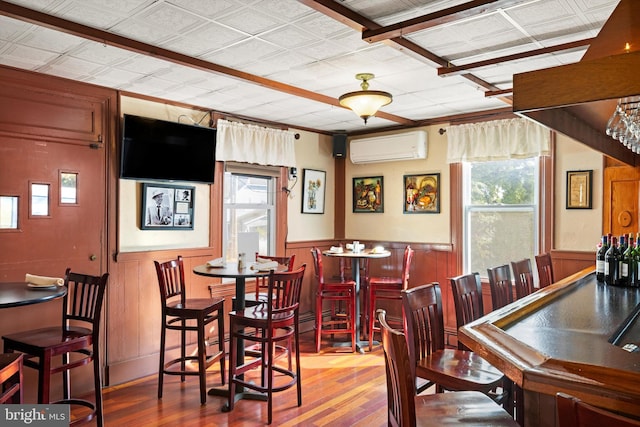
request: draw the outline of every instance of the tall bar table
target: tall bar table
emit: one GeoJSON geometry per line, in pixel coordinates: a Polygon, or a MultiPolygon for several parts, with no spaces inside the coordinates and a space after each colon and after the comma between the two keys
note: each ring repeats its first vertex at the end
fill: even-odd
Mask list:
{"type": "MultiPolygon", "coordinates": [[[[245,307],[246,278],[256,278],[270,275],[270,270],[263,270],[253,269],[250,265],[242,269],[238,268],[237,264],[228,263],[221,267],[213,267],[205,264],[194,267],[193,272],[197,275],[220,278],[231,278],[235,279],[235,291],[236,297],[234,310],[243,310],[245,307]]],[[[239,385],[236,389],[235,402],[241,399],[262,400],[266,401],[266,396],[262,394],[246,391],[239,385]]],[[[244,364],[244,340],[238,338],[236,357],[237,366],[244,364]]],[[[228,397],[228,389],[224,390],[213,388],[207,393],[211,395],[228,397]]],[[[279,265],[277,271],[284,271],[287,267],[279,265]]],[[[226,402],[221,409],[224,411],[229,411],[226,402]]]]}

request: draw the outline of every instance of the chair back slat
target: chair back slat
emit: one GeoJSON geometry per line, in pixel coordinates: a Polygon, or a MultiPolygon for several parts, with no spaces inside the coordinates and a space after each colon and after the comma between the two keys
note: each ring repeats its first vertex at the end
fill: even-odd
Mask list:
{"type": "Polygon", "coordinates": [[[184,265],[182,256],[178,256],[177,259],[173,259],[162,263],[155,261],[154,262],[158,278],[158,283],[162,306],[166,306],[167,301],[175,297],[179,296],[183,306],[186,300],[185,284],[184,265]]]}
{"type": "MultiPolygon", "coordinates": [[[[483,316],[484,311],[480,278],[478,272],[451,278],[451,284],[456,315],[457,329],[464,325],[483,316]]],[[[465,351],[466,347],[460,342],[458,342],[458,348],[465,351]]]]}
{"type": "Polygon", "coordinates": [[[503,265],[487,269],[492,301],[492,309],[495,310],[501,308],[510,303],[513,302],[513,287],[511,277],[510,268],[508,264],[503,265]]]}
{"type": "Polygon", "coordinates": [[[391,328],[386,321],[386,312],[380,308],[377,313],[379,323],[381,328],[382,344],[384,352],[387,383],[388,411],[388,425],[402,427],[416,427],[415,396],[416,392],[414,377],[410,362],[406,339],[403,333],[391,328]]]}
{"type": "Polygon", "coordinates": [[[63,325],[68,327],[71,320],[85,322],[92,325],[95,333],[100,321],[102,305],[108,277],[108,272],[100,276],[95,276],[71,272],[71,268],[67,268],[65,275],[65,285],[67,288],[67,294],[64,298],[63,304],[65,308],[63,311],[63,325]]]}
{"type": "Polygon", "coordinates": [[[306,267],[306,264],[302,264],[299,268],[294,271],[278,272],[272,270],[269,275],[268,293],[271,304],[267,304],[269,319],[274,319],[275,316],[282,315],[287,315],[296,313],[299,305],[303,278],[306,267]]]}
{"type": "Polygon", "coordinates": [[[551,257],[549,253],[543,253],[545,254],[536,255],[535,258],[539,279],[539,287],[543,288],[552,284],[555,282],[553,271],[552,262],[551,257]]]}
{"type": "Polygon", "coordinates": [[[533,277],[530,259],[526,258],[519,261],[511,262],[514,276],[514,282],[516,290],[516,299],[522,298],[534,292],[535,290],[533,277]]]}
{"type": "Polygon", "coordinates": [[[414,252],[414,251],[408,244],[404,252],[402,273],[401,277],[402,281],[402,289],[406,290],[408,287],[410,273],[410,269],[414,252]]]}
{"type": "Polygon", "coordinates": [[[444,349],[445,345],[444,326],[440,286],[437,282],[422,285],[402,291],[402,301],[405,315],[407,319],[407,329],[406,333],[409,352],[413,367],[417,361],[424,358],[436,351],[444,349]]]}
{"type": "MultiPolygon", "coordinates": [[[[287,271],[292,271],[294,266],[295,254],[288,256],[279,256],[263,255],[256,252],[255,255],[255,261],[264,260],[274,261],[281,265],[287,266],[287,271]]],[[[261,292],[265,292],[268,287],[268,276],[262,276],[256,278],[255,296],[258,300],[261,292]]]]}

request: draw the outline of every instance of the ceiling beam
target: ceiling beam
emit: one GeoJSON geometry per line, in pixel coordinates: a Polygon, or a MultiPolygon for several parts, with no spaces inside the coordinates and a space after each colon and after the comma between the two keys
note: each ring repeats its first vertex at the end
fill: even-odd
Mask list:
{"type": "MultiPolygon", "coordinates": [[[[340,105],[338,99],[318,93],[234,69],[145,43],[137,41],[98,29],[90,27],[3,1],[0,1],[0,15],[6,16],[90,40],[174,63],[180,65],[227,76],[274,90],[337,107],[349,109],[340,105]]],[[[415,121],[402,117],[380,111],[375,116],[404,125],[413,125],[415,121]]]]}
{"type": "Polygon", "coordinates": [[[590,39],[585,39],[553,46],[541,48],[519,53],[504,56],[457,66],[449,64],[447,66],[438,68],[438,75],[441,76],[458,75],[463,73],[468,70],[493,65],[500,63],[517,60],[564,50],[568,50],[586,46],[591,44],[596,38],[588,38],[590,39]]]}
{"type": "Polygon", "coordinates": [[[387,26],[378,28],[371,28],[364,30],[362,34],[363,40],[372,43],[394,38],[405,36],[410,33],[434,27],[467,18],[495,12],[497,9],[510,7],[531,0],[474,0],[444,9],[425,15],[387,26]]]}
{"type": "Polygon", "coordinates": [[[569,109],[565,108],[555,108],[557,109],[529,111],[522,114],[522,115],[554,130],[578,141],[608,156],[631,166],[635,166],[639,164],[639,156],[602,132],[602,130],[595,129],[579,117],[571,113],[569,109]]]}

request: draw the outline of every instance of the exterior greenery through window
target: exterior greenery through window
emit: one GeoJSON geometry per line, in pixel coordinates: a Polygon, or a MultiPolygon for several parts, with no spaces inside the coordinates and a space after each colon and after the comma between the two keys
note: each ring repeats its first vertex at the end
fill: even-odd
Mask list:
{"type": "Polygon", "coordinates": [[[485,278],[487,268],[505,264],[526,258],[533,259],[538,250],[539,162],[538,158],[499,161],[464,163],[463,179],[464,197],[464,269],[465,273],[478,272],[485,278]]]}
{"type": "Polygon", "coordinates": [[[246,252],[245,261],[254,261],[255,251],[265,254],[275,253],[275,226],[276,210],[274,196],[275,179],[270,176],[249,175],[225,172],[224,181],[224,255],[227,261],[233,262],[237,261],[238,252],[246,252]]]}

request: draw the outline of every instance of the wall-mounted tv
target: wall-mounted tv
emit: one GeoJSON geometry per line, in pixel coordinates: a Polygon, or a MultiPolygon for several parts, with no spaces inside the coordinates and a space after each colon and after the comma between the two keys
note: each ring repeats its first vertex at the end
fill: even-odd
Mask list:
{"type": "Polygon", "coordinates": [[[216,130],[208,127],[184,124],[148,118],[132,115],[124,115],[121,150],[120,177],[128,179],[175,181],[187,181],[209,183],[214,183],[215,165],[216,130]]]}

